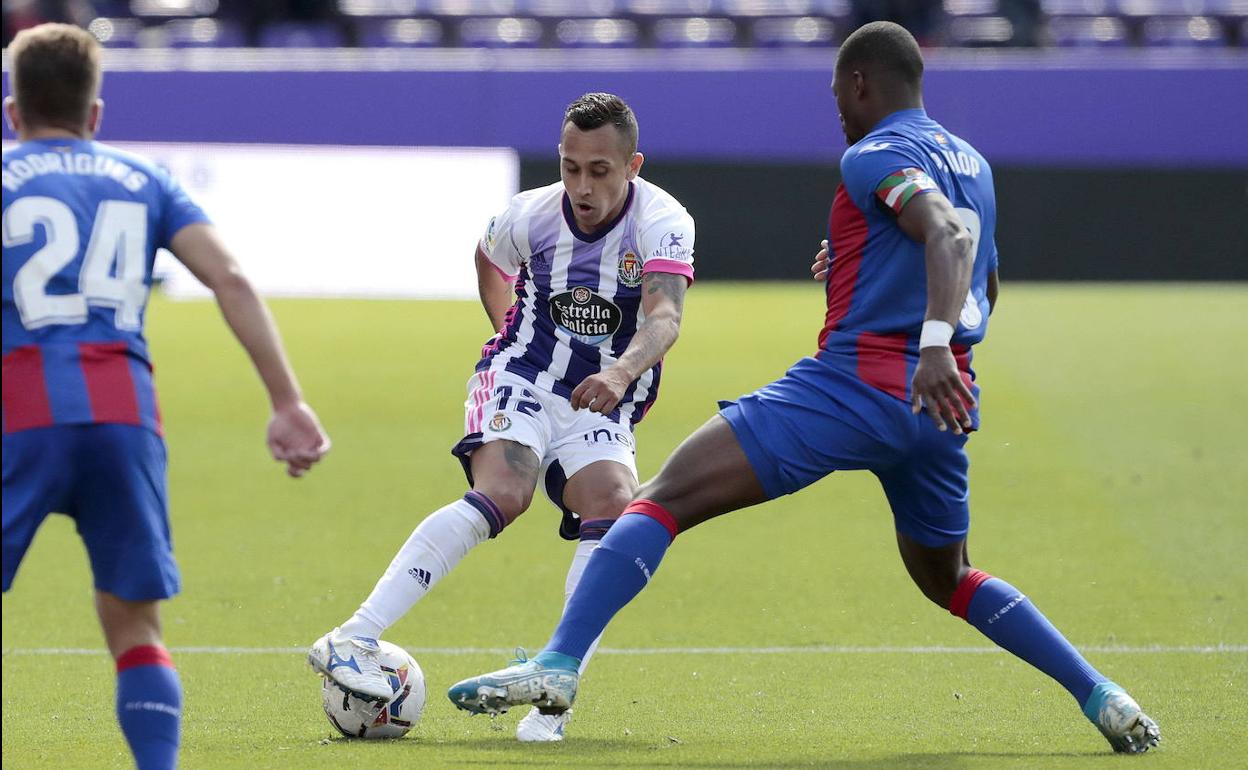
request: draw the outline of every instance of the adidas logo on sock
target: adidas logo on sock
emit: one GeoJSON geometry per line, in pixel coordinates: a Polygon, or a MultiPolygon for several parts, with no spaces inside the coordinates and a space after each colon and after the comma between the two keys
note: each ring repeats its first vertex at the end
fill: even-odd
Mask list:
{"type": "Polygon", "coordinates": [[[431,577],[431,573],[425,569],[413,567],[408,570],[408,574],[416,580],[423,588],[428,589],[430,584],[431,577]]]}

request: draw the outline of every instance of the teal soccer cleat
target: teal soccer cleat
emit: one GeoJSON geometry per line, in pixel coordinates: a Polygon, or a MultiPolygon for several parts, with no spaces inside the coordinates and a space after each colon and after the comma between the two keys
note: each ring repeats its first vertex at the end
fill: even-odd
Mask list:
{"type": "Polygon", "coordinates": [[[532,660],[528,660],[521,649],[515,662],[509,667],[458,682],[448,690],[448,698],[459,708],[473,713],[503,714],[515,705],[534,705],[546,714],[559,714],[569,709],[575,699],[579,680],[578,669],[579,661],[556,653],[545,653],[532,660]]]}
{"type": "Polygon", "coordinates": [[[1161,736],[1158,726],[1121,687],[1111,682],[1105,682],[1096,686],[1083,708],[1085,714],[1098,728],[1117,753],[1142,753],[1158,745],[1161,736]]]}

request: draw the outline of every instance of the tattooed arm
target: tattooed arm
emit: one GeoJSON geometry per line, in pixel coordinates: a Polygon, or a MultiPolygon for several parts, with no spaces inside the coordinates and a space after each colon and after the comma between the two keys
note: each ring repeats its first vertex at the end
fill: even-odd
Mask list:
{"type": "Polygon", "coordinates": [[[585,408],[607,415],[616,408],[630,384],[661,360],[678,338],[688,280],[682,275],[655,272],[644,274],[642,308],[644,318],[625,351],[613,366],[583,380],[571,394],[571,405],[576,409],[585,408]]]}

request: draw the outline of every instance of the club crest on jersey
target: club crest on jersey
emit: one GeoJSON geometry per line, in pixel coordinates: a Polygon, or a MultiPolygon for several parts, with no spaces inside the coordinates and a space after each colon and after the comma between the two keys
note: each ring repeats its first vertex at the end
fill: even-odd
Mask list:
{"type": "Polygon", "coordinates": [[[490,429],[496,432],[503,432],[507,430],[511,427],[511,422],[508,416],[502,412],[496,412],[493,416],[489,423],[490,429]]]}
{"type": "Polygon", "coordinates": [[[558,328],[585,344],[598,345],[612,336],[622,324],[622,313],[618,306],[586,287],[580,286],[553,296],[549,300],[551,317],[558,328]]]}
{"type": "Polygon", "coordinates": [[[643,273],[643,262],[633,251],[627,251],[619,258],[618,267],[618,278],[620,283],[629,287],[636,287],[641,284],[643,273]]]}

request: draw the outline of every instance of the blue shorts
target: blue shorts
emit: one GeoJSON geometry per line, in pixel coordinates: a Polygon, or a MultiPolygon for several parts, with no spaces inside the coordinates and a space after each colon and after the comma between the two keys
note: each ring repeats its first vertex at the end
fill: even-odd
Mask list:
{"type": "Polygon", "coordinates": [[[166,490],[166,452],[163,440],[146,427],[118,424],[52,425],[3,435],[3,591],[8,592],[23,557],[43,520],[54,511],[73,517],[90,559],[96,589],[133,601],[167,599],[180,590],[180,576],[172,554],[166,490]]]}
{"type": "Polygon", "coordinates": [[[891,505],[897,530],[924,545],[935,548],[965,539],[969,526],[967,436],[938,431],[928,414],[912,415],[910,405],[863,382],[851,373],[814,357],[800,360],[780,379],[737,401],[722,404],[721,415],[728,421],[769,499],[796,492],[837,470],[870,470],[877,476],[891,505]]]}

